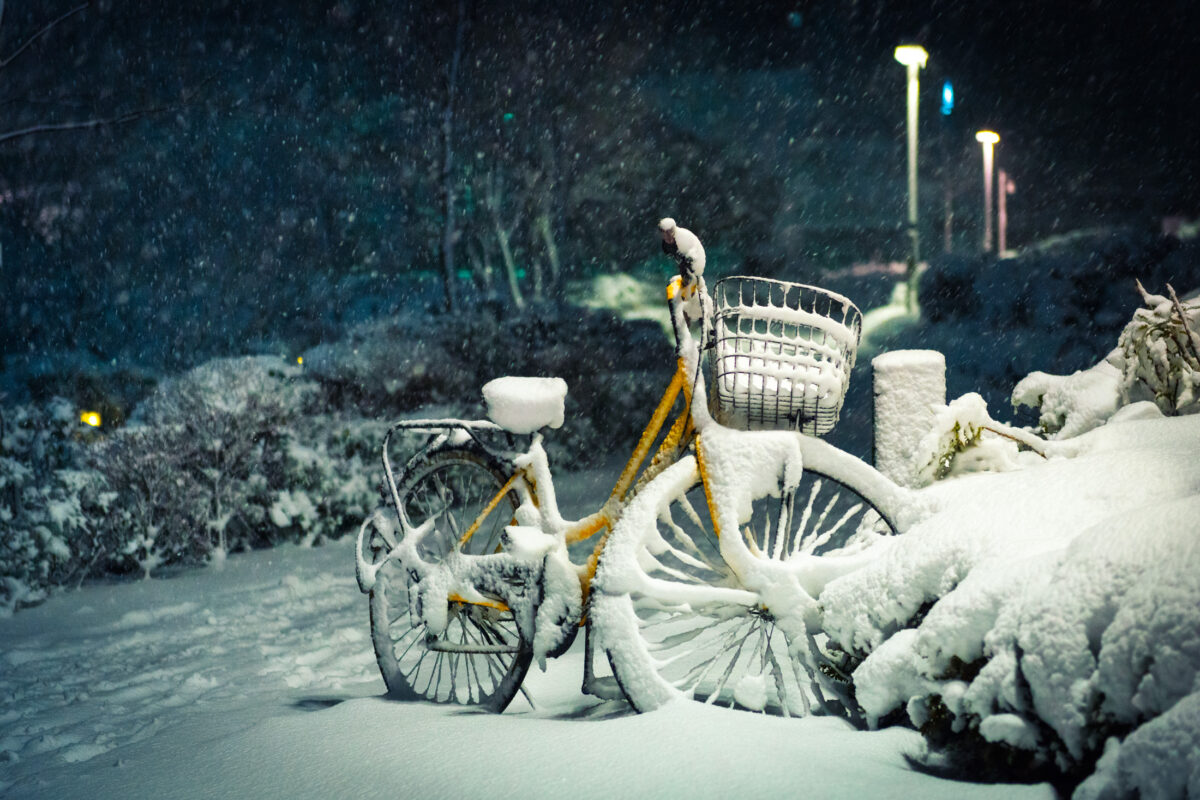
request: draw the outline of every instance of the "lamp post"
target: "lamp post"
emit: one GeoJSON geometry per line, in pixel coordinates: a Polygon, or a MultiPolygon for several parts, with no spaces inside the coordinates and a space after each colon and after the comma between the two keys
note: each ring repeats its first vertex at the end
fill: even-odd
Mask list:
{"type": "Polygon", "coordinates": [[[1005,170],[997,169],[997,226],[998,254],[1003,258],[1007,251],[1007,196],[1015,191],[1015,186],[1005,170]]]}
{"type": "Polygon", "coordinates": [[[910,251],[908,265],[908,278],[907,307],[911,311],[915,308],[914,297],[917,265],[920,259],[918,226],[917,147],[919,70],[925,66],[928,56],[926,50],[918,45],[901,45],[894,50],[894,59],[905,66],[907,71],[907,149],[908,183],[908,234],[910,241],[910,251]]]}
{"type": "Polygon", "coordinates": [[[989,130],[984,130],[976,133],[976,140],[982,144],[983,158],[984,198],[984,228],[982,248],[985,253],[991,251],[993,234],[992,217],[993,177],[994,145],[1000,141],[999,135],[989,130]]]}
{"type": "Polygon", "coordinates": [[[943,123],[941,127],[941,150],[944,217],[943,228],[943,248],[945,253],[950,254],[953,250],[953,224],[954,220],[953,197],[953,187],[951,179],[948,152],[948,131],[954,106],[954,90],[951,82],[947,80],[943,83],[941,112],[943,123]]]}

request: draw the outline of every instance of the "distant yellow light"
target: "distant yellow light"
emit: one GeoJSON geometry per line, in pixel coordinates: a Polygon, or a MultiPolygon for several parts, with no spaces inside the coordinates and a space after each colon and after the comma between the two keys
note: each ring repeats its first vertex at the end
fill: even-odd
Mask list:
{"type": "Polygon", "coordinates": [[[926,65],[928,54],[924,48],[918,45],[902,45],[895,48],[894,55],[895,60],[906,66],[910,66],[914,65],[924,68],[926,65]]]}
{"type": "Polygon", "coordinates": [[[303,363],[303,358],[302,356],[298,356],[296,360],[297,365],[302,365],[303,363]]]}
{"type": "Polygon", "coordinates": [[[101,417],[99,413],[95,411],[82,411],[80,415],[80,422],[91,427],[101,427],[101,417]]]}
{"type": "Polygon", "coordinates": [[[998,134],[989,130],[983,130],[976,133],[975,137],[978,142],[986,144],[995,144],[999,142],[1000,138],[998,134]]]}

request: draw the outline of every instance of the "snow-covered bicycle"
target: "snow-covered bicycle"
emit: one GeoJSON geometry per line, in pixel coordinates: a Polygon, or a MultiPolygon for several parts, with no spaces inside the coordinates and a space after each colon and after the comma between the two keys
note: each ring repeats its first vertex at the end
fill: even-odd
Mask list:
{"type": "Polygon", "coordinates": [[[565,653],[581,627],[586,627],[584,691],[603,697],[625,697],[641,712],[679,696],[789,715],[807,713],[813,700],[837,712],[848,706],[847,655],[819,635],[819,595],[825,584],[873,559],[900,528],[912,495],[861,461],[817,438],[837,424],[862,328],[860,312],[847,298],[819,288],[758,278],[725,278],[710,296],[703,283],[704,250],[696,236],[667,218],[660,223],[665,250],[676,258],[681,271],[666,288],[676,342],[676,371],[603,507],[578,521],[561,517],[543,441],[544,431],[562,425],[566,385],[561,379],[504,377],[483,386],[490,420],[418,420],[395,423],[383,440],[383,465],[390,499],[361,526],[355,553],[359,586],[368,595],[373,646],[389,694],[401,698],[474,704],[500,712],[518,694],[531,663],[565,653]],[[395,475],[388,452],[396,431],[426,433],[430,439],[395,475]],[[596,537],[588,559],[572,563],[567,546],[596,537]],[[592,670],[595,653],[607,655],[614,678],[598,678],[592,670]],[[701,367],[706,356],[712,361],[711,406],[701,367]]]}

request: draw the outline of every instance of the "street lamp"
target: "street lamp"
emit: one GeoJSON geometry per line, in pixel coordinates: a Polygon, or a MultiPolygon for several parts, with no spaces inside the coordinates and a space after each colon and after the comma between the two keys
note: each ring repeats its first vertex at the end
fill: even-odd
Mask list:
{"type": "Polygon", "coordinates": [[[1004,169],[997,169],[997,226],[998,254],[1003,258],[1007,252],[1007,196],[1015,192],[1015,185],[1004,169]]]}
{"type": "Polygon", "coordinates": [[[990,252],[992,248],[992,198],[994,145],[998,143],[1000,139],[999,135],[989,130],[984,130],[976,133],[976,140],[982,144],[983,154],[984,200],[984,215],[983,252],[990,252]]]}
{"type": "Polygon", "coordinates": [[[945,253],[950,254],[953,250],[953,230],[954,216],[953,201],[954,189],[951,177],[948,153],[948,141],[950,141],[951,117],[954,107],[954,91],[951,81],[947,80],[943,82],[941,113],[942,122],[940,142],[944,213],[943,230],[943,248],[945,253]]]}
{"type": "Polygon", "coordinates": [[[894,54],[895,60],[905,66],[907,71],[907,145],[908,167],[908,233],[910,240],[910,250],[908,268],[908,279],[907,306],[910,311],[915,308],[914,297],[917,265],[919,261],[919,236],[917,224],[918,202],[917,175],[917,139],[919,72],[926,64],[928,56],[927,51],[919,45],[904,45],[896,47],[894,54]]]}

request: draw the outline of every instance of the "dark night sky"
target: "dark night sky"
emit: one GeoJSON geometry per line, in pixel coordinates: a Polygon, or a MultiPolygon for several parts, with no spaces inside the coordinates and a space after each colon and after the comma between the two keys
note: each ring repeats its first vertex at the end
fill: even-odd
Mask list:
{"type": "MultiPolygon", "coordinates": [[[[1188,145],[1200,120],[1200,2],[1180,0],[1141,3],[1130,0],[1016,0],[987,3],[970,0],[805,0],[754,2],[731,0],[560,4],[533,0],[516,0],[502,5],[476,0],[474,14],[481,19],[515,9],[531,18],[563,18],[583,34],[594,31],[645,51],[640,65],[647,70],[786,67],[805,64],[831,85],[844,85],[847,94],[894,89],[896,105],[903,104],[902,69],[890,59],[895,44],[913,40],[928,47],[931,62],[922,75],[925,119],[935,118],[941,80],[953,79],[959,99],[954,119],[966,138],[977,126],[997,129],[1014,160],[1027,160],[1027,173],[1043,172],[1062,159],[1096,166],[1100,185],[1109,169],[1114,183],[1126,188],[1142,182],[1164,207],[1191,214],[1200,201],[1196,161],[1188,145]]],[[[176,49],[188,42],[232,34],[241,26],[275,28],[284,37],[346,18],[361,31],[367,60],[374,39],[404,23],[404,15],[426,15],[425,4],[353,0],[216,2],[157,9],[147,17],[176,19],[168,26],[176,49]]],[[[139,65],[135,32],[130,33],[128,76],[81,76],[78,92],[86,92],[97,80],[111,83],[110,96],[119,97],[124,84],[166,85],[171,64],[139,65]],[[148,67],[159,74],[156,81],[144,80],[148,67]]],[[[50,10],[8,5],[5,27],[9,50],[18,32],[33,29],[50,10]]],[[[67,66],[38,57],[19,60],[4,71],[10,87],[22,70],[49,71],[61,85],[67,66]]],[[[135,27],[143,17],[118,0],[100,0],[95,5],[105,16],[120,16],[135,27]]],[[[382,63],[368,65],[384,74],[395,67],[382,63]]]]}
{"type": "MultiPolygon", "coordinates": [[[[1168,208],[1196,214],[1197,163],[1194,132],[1200,124],[1200,4],[1187,0],[1141,3],[1121,0],[1043,0],[987,3],[958,0],[907,0],[878,2],[819,0],[784,3],[680,3],[676,16],[691,15],[701,32],[731,40],[730,61],[747,66],[806,64],[829,72],[853,86],[856,79],[891,62],[891,49],[898,43],[920,42],[931,54],[922,76],[923,115],[937,115],[937,94],[944,79],[953,80],[957,95],[956,121],[965,128],[991,127],[1001,132],[1011,150],[1034,155],[1033,172],[1060,158],[1094,161],[1102,169],[1110,166],[1118,183],[1146,183],[1168,208]]],[[[894,64],[898,103],[902,103],[902,67],[894,64]]]]}

